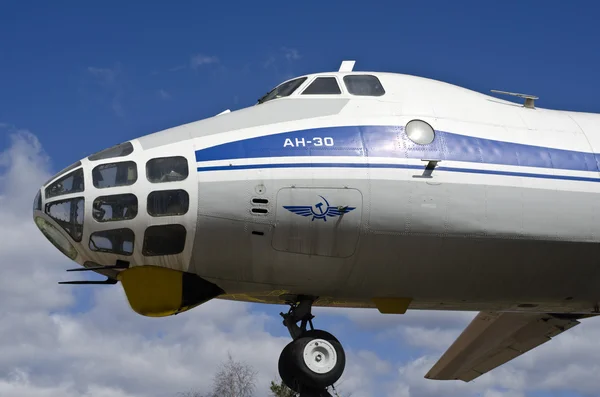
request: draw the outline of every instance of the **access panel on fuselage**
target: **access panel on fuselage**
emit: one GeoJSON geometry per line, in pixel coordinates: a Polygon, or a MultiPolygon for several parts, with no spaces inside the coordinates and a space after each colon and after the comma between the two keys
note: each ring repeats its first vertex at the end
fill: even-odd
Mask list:
{"type": "Polygon", "coordinates": [[[359,238],[362,215],[362,194],[358,189],[334,188],[300,188],[284,188],[278,191],[277,197],[276,224],[273,235],[272,245],[275,250],[293,253],[334,257],[348,257],[354,254],[359,238]]]}

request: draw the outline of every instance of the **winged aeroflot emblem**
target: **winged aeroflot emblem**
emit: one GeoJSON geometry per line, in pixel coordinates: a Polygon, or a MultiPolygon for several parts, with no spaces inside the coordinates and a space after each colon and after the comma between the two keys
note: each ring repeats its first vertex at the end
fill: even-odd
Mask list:
{"type": "Polygon", "coordinates": [[[313,208],[313,206],[282,206],[291,212],[302,216],[307,217],[312,215],[312,222],[316,219],[322,219],[326,222],[328,217],[336,217],[342,215],[351,211],[357,207],[340,206],[336,207],[330,205],[328,201],[322,196],[318,196],[322,198],[325,203],[321,202],[314,205],[316,212],[313,208]],[[323,209],[324,204],[326,208],[323,209]]]}

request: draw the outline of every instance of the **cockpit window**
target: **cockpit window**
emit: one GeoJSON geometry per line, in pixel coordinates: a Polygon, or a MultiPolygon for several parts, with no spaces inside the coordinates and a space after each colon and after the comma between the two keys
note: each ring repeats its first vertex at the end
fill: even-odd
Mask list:
{"type": "Polygon", "coordinates": [[[146,165],[146,174],[148,180],[152,183],[157,183],[179,181],[185,180],[188,176],[189,172],[186,158],[181,156],[176,156],[174,157],[169,157],[157,158],[149,160],[146,165]]]}
{"type": "Polygon", "coordinates": [[[335,77],[317,77],[302,93],[302,95],[307,95],[330,94],[341,94],[340,88],[335,77]]]}
{"type": "Polygon", "coordinates": [[[120,229],[116,229],[100,231],[91,234],[89,244],[90,250],[124,255],[131,255],[133,252],[134,242],[135,238],[134,233],[131,229],[125,228],[120,229]]]}
{"type": "Polygon", "coordinates": [[[80,197],[70,199],[57,201],[46,204],[45,212],[59,224],[75,241],[79,242],[82,238],[84,215],[84,198],[80,197]]]}
{"type": "Polygon", "coordinates": [[[80,168],[58,179],[45,189],[45,195],[46,199],[58,196],[63,195],[80,192],[84,192],[84,183],[83,170],[84,169],[80,168]]]}
{"type": "Polygon", "coordinates": [[[96,198],[93,203],[93,216],[96,221],[103,222],[129,220],[135,218],[138,212],[138,202],[137,197],[133,194],[118,194],[120,195],[103,196],[96,198]]]}
{"type": "Polygon", "coordinates": [[[270,100],[283,97],[286,97],[292,94],[308,77],[301,77],[281,84],[266,94],[261,98],[258,101],[259,104],[264,103],[270,100]]]}
{"type": "Polygon", "coordinates": [[[121,186],[127,186],[131,185],[137,181],[137,170],[136,163],[131,161],[125,161],[127,162],[109,163],[96,166],[92,171],[93,183],[96,188],[107,188],[121,186]]]}
{"type": "Polygon", "coordinates": [[[347,89],[349,93],[353,95],[366,96],[380,96],[385,94],[385,91],[382,86],[379,80],[376,76],[370,75],[348,75],[344,77],[344,81],[347,89]]]}
{"type": "Polygon", "coordinates": [[[111,147],[98,152],[87,157],[90,161],[94,161],[112,158],[119,157],[123,157],[128,155],[133,152],[133,147],[130,142],[126,142],[111,147]]]}

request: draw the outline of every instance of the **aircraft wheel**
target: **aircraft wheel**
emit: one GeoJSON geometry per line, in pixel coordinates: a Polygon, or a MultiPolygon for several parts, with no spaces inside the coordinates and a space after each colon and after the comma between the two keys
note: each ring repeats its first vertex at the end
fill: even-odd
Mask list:
{"type": "Polygon", "coordinates": [[[293,368],[291,364],[293,360],[291,351],[292,352],[294,341],[292,341],[284,348],[280,355],[278,366],[279,374],[284,384],[288,387],[295,392],[300,392],[302,387],[295,375],[293,368]]]}
{"type": "MultiPolygon", "coordinates": [[[[334,384],[341,376],[345,368],[345,353],[339,341],[332,335],[326,331],[318,330],[310,330],[304,332],[302,335],[291,343],[286,359],[292,374],[296,383],[308,388],[320,389],[324,389],[334,384]]],[[[288,387],[292,388],[289,384],[288,387]]]]}

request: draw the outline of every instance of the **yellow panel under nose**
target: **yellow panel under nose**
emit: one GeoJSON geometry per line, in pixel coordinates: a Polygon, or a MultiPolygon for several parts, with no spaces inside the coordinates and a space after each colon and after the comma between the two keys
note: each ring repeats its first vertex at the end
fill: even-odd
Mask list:
{"type": "Polygon", "coordinates": [[[380,297],[378,298],[372,298],[375,305],[380,312],[386,314],[405,314],[413,298],[400,298],[380,297]]]}
{"type": "Polygon", "coordinates": [[[151,317],[160,317],[172,315],[189,310],[225,292],[217,286],[193,274],[172,269],[153,266],[136,266],[120,272],[118,278],[121,282],[130,305],[133,310],[139,314],[151,317]]]}

